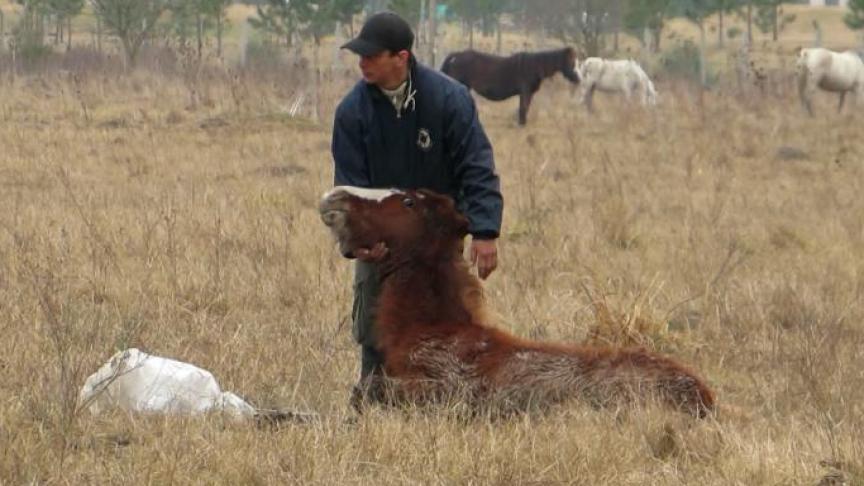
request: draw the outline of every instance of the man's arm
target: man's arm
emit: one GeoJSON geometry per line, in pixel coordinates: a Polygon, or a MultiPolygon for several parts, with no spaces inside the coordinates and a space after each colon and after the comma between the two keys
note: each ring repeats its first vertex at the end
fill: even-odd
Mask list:
{"type": "Polygon", "coordinates": [[[334,185],[347,185],[361,187],[369,187],[371,184],[363,139],[362,127],[358,118],[344,100],[338,107],[334,118],[334,122],[331,149],[335,167],[334,174],[334,185]]]}
{"type": "MultiPolygon", "coordinates": [[[[362,127],[358,118],[353,116],[344,101],[338,107],[335,115],[331,149],[335,167],[334,174],[334,185],[346,185],[360,187],[369,187],[371,183],[366,158],[362,127]]],[[[389,250],[382,242],[369,249],[363,248],[356,250],[354,255],[357,259],[369,262],[377,262],[384,258],[389,250]]]]}
{"type": "Polygon", "coordinates": [[[455,161],[455,175],[460,187],[460,192],[465,204],[465,211],[470,223],[469,231],[472,235],[470,254],[471,262],[477,265],[479,276],[484,279],[497,267],[497,247],[496,240],[500,233],[503,208],[503,200],[500,190],[500,181],[495,169],[492,147],[479,121],[475,105],[467,90],[460,87],[452,96],[448,97],[446,135],[451,159],[455,161]]]}

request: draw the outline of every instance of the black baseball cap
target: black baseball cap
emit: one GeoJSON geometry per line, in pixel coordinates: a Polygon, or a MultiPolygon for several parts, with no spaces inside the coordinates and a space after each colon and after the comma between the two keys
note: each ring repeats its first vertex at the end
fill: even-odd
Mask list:
{"type": "Polygon", "coordinates": [[[389,50],[394,53],[403,50],[411,50],[413,43],[414,35],[408,23],[398,15],[392,12],[381,12],[370,16],[366,21],[357,37],[341,46],[361,56],[373,56],[384,50],[389,50]]]}

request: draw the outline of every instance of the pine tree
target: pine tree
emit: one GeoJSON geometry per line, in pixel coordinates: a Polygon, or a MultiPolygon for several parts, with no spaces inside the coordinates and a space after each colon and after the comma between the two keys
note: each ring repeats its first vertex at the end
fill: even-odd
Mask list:
{"type": "Polygon", "coordinates": [[[292,47],[293,37],[298,25],[298,14],[293,2],[286,2],[283,0],[266,0],[257,6],[257,16],[249,19],[249,23],[255,28],[277,36],[283,38],[287,47],[292,47]]]}
{"type": "Polygon", "coordinates": [[[204,39],[207,33],[215,29],[217,38],[217,55],[221,57],[221,38],[225,12],[230,0],[189,0],[180,2],[174,2],[170,7],[172,21],[171,29],[183,44],[193,33],[196,40],[196,53],[199,60],[202,58],[204,39]]]}
{"type": "Polygon", "coordinates": [[[66,45],[67,51],[71,48],[72,31],[71,26],[71,19],[82,11],[84,4],[84,0],[48,0],[45,4],[48,14],[54,17],[56,24],[56,32],[55,43],[61,42],[65,28],[66,45]]]}
{"type": "Polygon", "coordinates": [[[795,14],[789,14],[783,15],[781,5],[786,2],[783,0],[756,0],[757,10],[756,22],[757,26],[763,33],[772,32],[772,40],[777,41],[779,37],[779,34],[788,23],[792,22],[795,18],[795,14]]]}
{"type": "Polygon", "coordinates": [[[662,31],[674,5],[674,0],[628,0],[626,4],[624,19],[624,26],[639,39],[643,39],[643,34],[646,29],[651,33],[652,41],[653,45],[645,46],[654,52],[658,52],[660,48],[660,43],[662,31]]]}
{"type": "Polygon", "coordinates": [[[133,66],[144,42],[154,30],[159,18],[168,6],[167,0],[92,0],[94,10],[104,26],[121,41],[128,66],[133,66]]]}
{"type": "Polygon", "coordinates": [[[853,30],[861,30],[864,26],[864,0],[848,0],[848,7],[849,11],[844,15],[843,19],[846,26],[853,30]]]}

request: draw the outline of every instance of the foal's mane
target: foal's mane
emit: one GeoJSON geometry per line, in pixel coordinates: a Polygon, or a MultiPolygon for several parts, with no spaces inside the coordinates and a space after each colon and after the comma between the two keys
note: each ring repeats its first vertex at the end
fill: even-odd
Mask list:
{"type": "Polygon", "coordinates": [[[487,323],[482,285],[477,277],[472,274],[462,255],[464,235],[445,228],[455,223],[460,216],[452,206],[446,213],[430,211],[424,216],[427,224],[427,233],[422,240],[422,248],[394,248],[381,266],[382,290],[382,303],[380,307],[385,314],[392,308],[395,316],[398,301],[398,315],[402,320],[409,321],[408,316],[416,316],[418,322],[432,322],[437,321],[462,324],[483,324],[487,323]]]}

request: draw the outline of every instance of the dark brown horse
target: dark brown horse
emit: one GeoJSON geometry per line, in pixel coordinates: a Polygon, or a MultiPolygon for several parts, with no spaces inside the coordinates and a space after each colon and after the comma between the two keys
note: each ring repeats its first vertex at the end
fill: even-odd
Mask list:
{"type": "Polygon", "coordinates": [[[386,247],[387,251],[378,268],[382,286],[376,313],[377,346],[384,357],[384,377],[372,378],[375,387],[388,392],[379,395],[398,401],[416,403],[446,399],[465,399],[472,408],[492,407],[493,411],[519,411],[573,399],[586,399],[593,404],[656,397],[675,408],[701,418],[714,408],[714,394],[695,373],[671,358],[642,349],[544,343],[522,339],[490,326],[483,310],[483,295],[479,280],[470,273],[461,253],[469,222],[456,209],[451,198],[428,191],[379,190],[337,187],[323,197],[319,208],[322,220],[337,238],[342,254],[351,259],[358,250],[386,247]]]}
{"type": "Polygon", "coordinates": [[[538,52],[520,52],[507,57],[503,57],[469,50],[452,53],[446,57],[442,64],[441,71],[486,98],[495,101],[501,101],[516,95],[520,95],[519,118],[519,125],[525,125],[528,110],[533,96],[539,88],[543,80],[559,72],[575,85],[581,81],[578,73],[575,69],[576,53],[571,47],[561,49],[538,52]]]}

